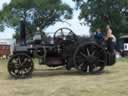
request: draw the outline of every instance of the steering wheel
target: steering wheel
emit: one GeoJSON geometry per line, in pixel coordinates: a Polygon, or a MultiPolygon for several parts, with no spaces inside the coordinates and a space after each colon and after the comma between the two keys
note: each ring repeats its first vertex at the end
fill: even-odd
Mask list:
{"type": "Polygon", "coordinates": [[[62,28],[58,29],[54,34],[54,38],[53,36],[54,39],[54,42],[57,43],[61,44],[62,43],[65,41],[75,41],[76,39],[76,35],[75,34],[71,29],[67,28],[62,28]]]}

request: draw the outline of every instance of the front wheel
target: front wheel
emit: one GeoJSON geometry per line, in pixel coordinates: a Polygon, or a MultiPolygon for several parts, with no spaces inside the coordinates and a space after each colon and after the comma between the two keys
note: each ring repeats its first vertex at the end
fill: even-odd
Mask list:
{"type": "Polygon", "coordinates": [[[8,63],[8,71],[11,76],[15,78],[25,78],[29,76],[31,76],[31,75],[33,71],[33,66],[34,68],[33,62],[31,58],[32,57],[30,57],[26,54],[15,54],[17,55],[13,55],[10,59],[8,63]]]}
{"type": "Polygon", "coordinates": [[[80,47],[79,45],[75,52],[73,58],[74,63],[76,68],[77,69],[83,72],[96,73],[101,72],[104,68],[106,64],[106,54],[105,50],[101,47],[94,43],[83,43],[85,44],[81,44],[80,47]]]}

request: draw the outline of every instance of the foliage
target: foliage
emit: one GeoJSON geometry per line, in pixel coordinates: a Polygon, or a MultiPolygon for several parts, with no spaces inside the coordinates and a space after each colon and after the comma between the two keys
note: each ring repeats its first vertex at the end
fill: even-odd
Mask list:
{"type": "Polygon", "coordinates": [[[54,24],[58,21],[62,21],[61,19],[65,18],[66,19],[70,19],[72,16],[72,9],[66,4],[62,3],[62,1],[60,0],[11,0],[11,3],[8,5],[4,5],[4,7],[2,11],[0,13],[0,23],[1,25],[6,24],[4,25],[9,26],[15,28],[17,30],[19,30],[19,24],[20,18],[23,18],[25,20],[27,27],[27,31],[31,33],[35,30],[37,26],[43,29],[49,26],[50,25],[54,24]]]}
{"type": "Polygon", "coordinates": [[[0,31],[4,31],[4,25],[0,24],[0,31]]]}
{"type": "Polygon", "coordinates": [[[76,2],[77,6],[81,9],[81,14],[80,12],[79,18],[80,20],[84,20],[84,23],[86,20],[86,24],[90,25],[91,29],[91,31],[96,31],[94,30],[98,27],[101,27],[105,32],[105,28],[107,24],[111,25],[114,33],[115,34],[118,36],[122,34],[123,34],[127,33],[128,29],[128,0],[72,0],[76,2]]]}

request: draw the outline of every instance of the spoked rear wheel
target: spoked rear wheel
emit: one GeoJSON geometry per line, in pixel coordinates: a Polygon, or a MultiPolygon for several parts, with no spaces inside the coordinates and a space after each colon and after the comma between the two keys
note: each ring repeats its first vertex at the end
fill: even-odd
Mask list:
{"type": "Polygon", "coordinates": [[[74,57],[73,55],[73,60],[76,68],[81,71],[84,72],[94,73],[98,73],[102,71],[104,68],[106,64],[106,53],[103,48],[94,43],[86,43],[84,44],[83,44],[79,46],[78,47],[75,52],[74,57]]]}
{"type": "Polygon", "coordinates": [[[31,58],[32,57],[27,56],[29,55],[23,54],[15,54],[17,55],[13,55],[10,59],[8,63],[8,71],[11,76],[15,78],[25,78],[29,76],[31,76],[31,75],[33,71],[33,66],[34,68],[33,62],[31,58]]]}

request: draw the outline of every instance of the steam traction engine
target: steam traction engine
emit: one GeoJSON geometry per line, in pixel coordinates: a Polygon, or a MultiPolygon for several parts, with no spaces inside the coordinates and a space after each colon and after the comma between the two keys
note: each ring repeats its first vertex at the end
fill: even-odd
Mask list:
{"type": "Polygon", "coordinates": [[[115,64],[115,56],[113,52],[111,52],[106,48],[102,46],[97,44],[94,39],[78,36],[70,29],[66,28],[61,28],[59,29],[55,32],[53,37],[46,36],[45,33],[42,34],[38,32],[36,32],[34,36],[32,41],[27,42],[25,34],[25,25],[23,21],[21,21],[21,40],[22,42],[18,45],[15,46],[13,54],[10,58],[8,62],[8,71],[11,76],[17,78],[24,78],[30,76],[31,76],[32,73],[34,68],[33,59],[35,56],[38,57],[40,65],[46,65],[50,67],[66,66],[64,67],[68,70],[71,70],[69,69],[74,68],[82,72],[97,73],[101,72],[104,68],[106,66],[110,66],[114,64],[115,64]]]}

